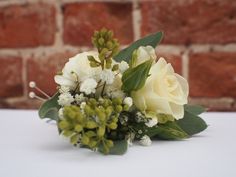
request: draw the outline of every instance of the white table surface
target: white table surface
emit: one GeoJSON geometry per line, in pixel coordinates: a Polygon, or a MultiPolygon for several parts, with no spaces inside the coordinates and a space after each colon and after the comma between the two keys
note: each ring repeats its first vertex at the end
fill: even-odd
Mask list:
{"type": "Polygon", "coordinates": [[[86,149],[81,149],[71,146],[67,140],[62,137],[58,136],[56,126],[39,119],[36,111],[0,110],[0,177],[93,177],[150,177],[231,177],[236,177],[236,113],[205,113],[202,116],[209,125],[207,130],[187,140],[179,141],[155,141],[151,146],[147,147],[140,146],[136,144],[129,148],[128,152],[122,156],[107,156],[92,152],[86,149]]]}

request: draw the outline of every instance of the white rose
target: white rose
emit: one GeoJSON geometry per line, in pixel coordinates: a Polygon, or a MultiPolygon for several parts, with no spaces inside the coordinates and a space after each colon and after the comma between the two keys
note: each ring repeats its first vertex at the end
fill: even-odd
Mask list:
{"type": "Polygon", "coordinates": [[[65,65],[62,71],[62,75],[56,75],[54,78],[56,83],[62,86],[66,86],[70,88],[70,89],[74,89],[76,87],[77,83],[83,81],[88,78],[91,77],[93,77],[97,75],[97,73],[101,71],[101,69],[100,67],[94,68],[90,67],[90,65],[87,57],[89,56],[93,56],[96,59],[98,59],[98,53],[94,51],[88,51],[90,52],[86,52],[80,53],[73,57],[69,59],[69,60],[65,65]]]}
{"type": "Polygon", "coordinates": [[[153,59],[151,60],[156,60],[157,57],[156,56],[155,49],[151,46],[140,46],[137,50],[137,60],[135,62],[135,66],[136,66],[148,60],[153,59]]]}
{"type": "Polygon", "coordinates": [[[186,79],[175,73],[172,66],[166,62],[164,58],[160,58],[157,63],[156,63],[151,67],[150,72],[151,75],[148,77],[145,84],[140,90],[131,93],[135,106],[144,112],[154,112],[157,114],[161,113],[166,114],[172,115],[175,119],[179,119],[183,118],[184,114],[184,104],[187,104],[187,99],[189,91],[189,87],[186,79]]]}

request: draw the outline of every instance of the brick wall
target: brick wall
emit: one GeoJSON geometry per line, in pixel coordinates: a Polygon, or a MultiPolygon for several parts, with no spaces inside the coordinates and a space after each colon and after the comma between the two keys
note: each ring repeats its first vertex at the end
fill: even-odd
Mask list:
{"type": "Polygon", "coordinates": [[[32,80],[36,81],[38,86],[49,94],[54,94],[56,86],[53,80],[55,73],[60,70],[68,58],[81,51],[91,49],[90,37],[94,30],[104,26],[113,29],[116,35],[124,46],[146,34],[162,30],[166,33],[162,44],[157,49],[158,56],[165,56],[174,66],[177,72],[181,74],[189,80],[190,88],[190,101],[193,103],[199,103],[208,107],[212,110],[229,111],[236,110],[236,0],[230,0],[118,0],[34,0],[0,0],[0,107],[5,108],[37,108],[40,102],[35,100],[30,100],[28,97],[29,88],[27,83],[32,80]]]}

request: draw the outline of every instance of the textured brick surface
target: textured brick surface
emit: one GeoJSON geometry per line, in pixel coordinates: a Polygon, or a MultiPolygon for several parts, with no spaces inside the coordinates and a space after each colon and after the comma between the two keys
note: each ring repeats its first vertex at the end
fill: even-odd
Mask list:
{"type": "Polygon", "coordinates": [[[22,73],[22,60],[20,57],[8,56],[0,56],[0,72],[1,70],[0,79],[0,98],[6,97],[10,97],[21,96],[23,93],[22,73]]]}
{"type": "Polygon", "coordinates": [[[216,52],[214,53],[209,53],[191,54],[190,57],[189,79],[190,85],[190,95],[193,97],[236,97],[236,53],[228,53],[216,52]]]}
{"type": "Polygon", "coordinates": [[[68,61],[69,57],[73,56],[74,54],[70,52],[60,52],[62,53],[57,53],[49,55],[50,56],[33,57],[28,60],[27,67],[28,72],[27,73],[27,81],[34,81],[36,82],[38,87],[50,95],[53,95],[56,91],[56,85],[54,80],[54,76],[59,72],[61,71],[65,63],[68,61]]]}
{"type": "Polygon", "coordinates": [[[151,2],[149,1],[143,1],[142,6],[142,34],[144,35],[151,32],[155,32],[161,30],[165,32],[165,36],[164,43],[179,44],[204,43],[216,43],[223,44],[232,42],[236,42],[236,1],[232,0],[165,0],[156,0],[151,2]]]}
{"type": "Polygon", "coordinates": [[[9,48],[14,47],[12,48],[19,47],[34,47],[40,45],[48,45],[53,44],[54,40],[55,26],[55,10],[53,6],[45,4],[39,3],[41,4],[21,5],[15,5],[4,7],[0,7],[0,48],[6,47],[9,48]]]}
{"type": "Polygon", "coordinates": [[[115,35],[119,40],[123,44],[127,44],[133,40],[132,13],[132,3],[115,3],[109,2],[105,3],[98,2],[94,3],[74,3],[65,5],[63,9],[64,9],[64,42],[68,44],[83,46],[91,46],[91,35],[93,34],[94,30],[98,30],[103,27],[106,27],[113,30],[115,35]]]}

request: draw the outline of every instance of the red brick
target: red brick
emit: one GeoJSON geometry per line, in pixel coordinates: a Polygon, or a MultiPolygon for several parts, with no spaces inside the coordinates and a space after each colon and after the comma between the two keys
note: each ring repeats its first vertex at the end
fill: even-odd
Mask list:
{"type": "Polygon", "coordinates": [[[64,66],[64,65],[68,60],[68,59],[74,55],[75,55],[75,53],[67,52],[60,52],[62,53],[57,53],[47,56],[43,55],[39,57],[33,57],[28,60],[27,67],[27,81],[34,81],[36,82],[38,87],[50,95],[53,95],[56,91],[56,85],[54,79],[54,75],[55,77],[56,73],[60,72],[64,66]]]}
{"type": "Polygon", "coordinates": [[[55,25],[55,10],[53,6],[46,4],[41,3],[37,4],[15,5],[0,8],[0,49],[5,47],[9,48],[26,47],[34,47],[40,45],[50,45],[54,43],[55,25]]]}
{"type": "Polygon", "coordinates": [[[217,98],[220,97],[236,97],[236,53],[230,53],[216,52],[214,53],[208,53],[190,54],[189,71],[190,92],[190,96],[195,97],[213,97],[217,98]]]}
{"type": "Polygon", "coordinates": [[[142,14],[142,34],[145,35],[148,33],[159,31],[161,30],[165,32],[164,43],[176,44],[207,43],[213,43],[224,44],[234,42],[236,42],[236,1],[230,0],[175,0],[177,1],[169,0],[157,0],[150,2],[144,2],[141,4],[142,14]]]}
{"type": "Polygon", "coordinates": [[[181,76],[182,74],[182,59],[180,55],[177,55],[165,53],[157,53],[157,58],[159,59],[161,57],[165,58],[166,61],[172,65],[176,73],[180,74],[181,76]]]}
{"type": "Polygon", "coordinates": [[[67,44],[83,46],[91,46],[91,37],[94,31],[94,30],[98,30],[104,27],[108,28],[113,30],[115,35],[122,44],[129,44],[133,39],[132,16],[132,4],[127,2],[128,3],[115,3],[109,2],[105,3],[97,2],[91,3],[77,3],[67,4],[63,7],[64,9],[64,42],[67,44]]]}
{"type": "Polygon", "coordinates": [[[23,91],[22,74],[22,58],[13,56],[0,56],[0,72],[1,70],[0,79],[0,98],[11,97],[19,96],[23,95],[23,91]]]}

